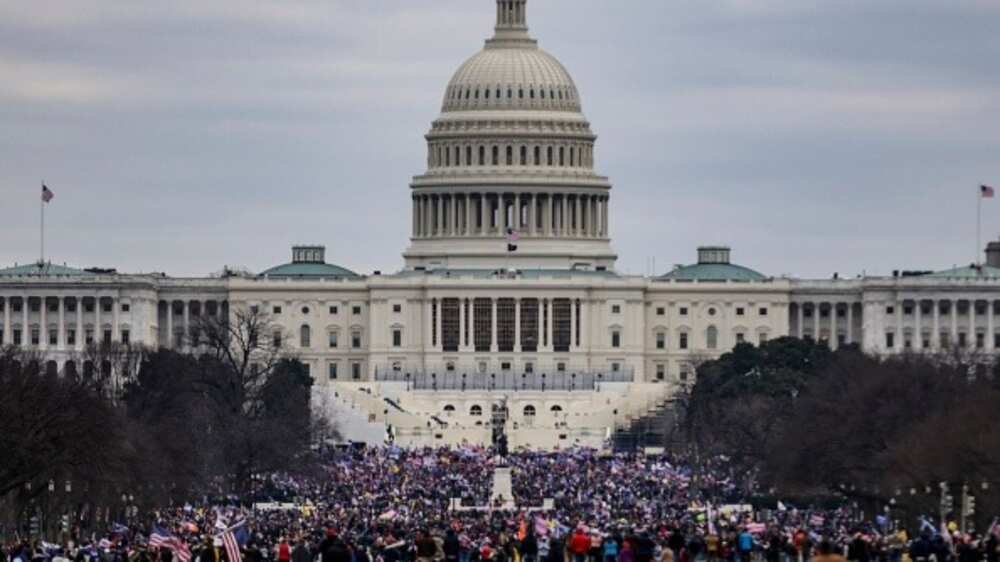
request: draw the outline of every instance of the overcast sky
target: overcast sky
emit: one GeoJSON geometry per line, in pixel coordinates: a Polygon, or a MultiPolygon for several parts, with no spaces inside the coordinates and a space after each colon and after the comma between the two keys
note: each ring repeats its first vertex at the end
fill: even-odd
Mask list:
{"type": "MultiPolygon", "coordinates": [[[[493,33],[494,0],[0,0],[0,265],[38,259],[40,180],[57,194],[47,211],[47,253],[55,262],[184,275],[205,275],[229,264],[257,271],[289,260],[292,243],[325,243],[328,260],[364,273],[399,270],[410,229],[409,179],[426,167],[424,135],[438,112],[450,75],[493,33]]],[[[698,244],[732,244],[735,261],[773,275],[826,276],[889,272],[899,268],[939,269],[973,261],[978,184],[1000,182],[1000,0],[529,0],[531,34],[572,73],[598,140],[595,165],[612,180],[612,235],[621,271],[643,274],[654,255],[660,272],[693,259],[698,244]]],[[[983,239],[1000,236],[1000,199],[983,203],[983,239]]]]}

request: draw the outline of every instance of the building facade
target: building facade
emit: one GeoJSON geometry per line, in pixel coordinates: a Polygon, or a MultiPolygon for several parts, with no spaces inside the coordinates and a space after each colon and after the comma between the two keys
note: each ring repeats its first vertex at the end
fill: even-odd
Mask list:
{"type": "Polygon", "coordinates": [[[441,112],[427,135],[427,170],[410,182],[412,232],[400,272],[365,276],[327,262],[323,246],[294,246],[291,261],[260,273],[187,279],[32,263],[0,270],[0,343],[36,349],[44,354],[49,368],[60,373],[100,369],[83,355],[90,343],[114,342],[191,351],[197,319],[254,307],[267,313],[278,327],[272,338],[308,365],[326,405],[341,416],[357,415],[357,432],[377,435],[389,426],[400,441],[416,444],[487,440],[487,411],[503,399],[515,444],[551,447],[574,443],[594,444],[691,380],[694,366],[743,342],[755,344],[786,335],[815,338],[836,346],[856,344],[873,353],[934,351],[956,347],[994,352],[1000,344],[996,315],[1000,301],[1000,243],[991,243],[985,264],[938,272],[852,279],[808,280],[771,277],[732,263],[729,247],[700,247],[695,263],[652,278],[616,273],[609,218],[612,184],[596,172],[595,135],[582,111],[580,94],[566,69],[527,33],[527,0],[497,0],[495,35],[458,69],[445,91],[441,112]]]}

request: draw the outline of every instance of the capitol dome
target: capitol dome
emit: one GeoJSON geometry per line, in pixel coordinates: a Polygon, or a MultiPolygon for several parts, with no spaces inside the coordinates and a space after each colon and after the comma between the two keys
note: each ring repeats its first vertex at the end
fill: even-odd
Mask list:
{"type": "Polygon", "coordinates": [[[579,96],[575,84],[566,69],[555,57],[540,49],[532,42],[526,42],[487,47],[466,61],[453,76],[447,88],[442,110],[446,112],[476,109],[542,109],[580,112],[579,96]]]}
{"type": "Polygon", "coordinates": [[[527,33],[527,0],[496,0],[496,26],[482,49],[457,68],[445,91],[441,112],[427,135],[427,170],[411,182],[413,205],[411,245],[404,255],[408,267],[416,269],[483,269],[508,268],[562,270],[611,270],[616,257],[610,245],[609,210],[611,183],[595,172],[594,149],[597,138],[582,112],[577,87],[566,68],[527,33]]]}

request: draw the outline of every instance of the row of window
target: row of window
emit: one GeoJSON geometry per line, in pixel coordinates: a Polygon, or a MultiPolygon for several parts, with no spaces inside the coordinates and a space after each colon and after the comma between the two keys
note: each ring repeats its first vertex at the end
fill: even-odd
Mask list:
{"type": "MultiPolygon", "coordinates": [[[[743,317],[747,316],[748,308],[740,306],[735,308],[735,315],[738,317],[743,317]]],[[[767,317],[769,313],[769,309],[766,307],[758,307],[756,311],[759,317],[767,317]]],[[[690,310],[688,306],[678,307],[678,314],[685,317],[690,315],[690,310]]],[[[656,308],[656,316],[666,316],[666,307],[661,306],[656,308]]],[[[707,311],[708,316],[713,317],[719,313],[718,309],[714,307],[710,307],[707,311]]],[[[617,313],[621,310],[616,311],[613,306],[612,313],[617,313]]]]}
{"type": "MultiPolygon", "coordinates": [[[[23,307],[22,301],[10,301],[10,307],[12,312],[23,312],[23,307]]],[[[28,307],[30,312],[40,312],[41,304],[40,300],[31,300],[28,307]]],[[[65,312],[76,312],[77,306],[75,300],[70,300],[65,302],[65,312]]],[[[83,311],[89,313],[94,312],[95,306],[93,301],[89,301],[83,303],[83,311]]],[[[110,313],[114,310],[111,302],[103,302],[100,309],[104,312],[110,313]]],[[[59,308],[59,304],[50,302],[47,307],[48,312],[58,312],[59,308]]],[[[123,312],[130,312],[130,303],[120,303],[120,310],[123,312]]],[[[0,301],[0,312],[4,311],[6,306],[6,302],[0,301]]]]}
{"type": "MultiPolygon", "coordinates": [[[[270,312],[274,315],[279,315],[283,314],[283,306],[279,305],[273,305],[270,312]]],[[[362,314],[362,306],[356,305],[351,307],[351,315],[358,316],[362,314]]],[[[339,315],[339,306],[335,305],[331,305],[328,309],[329,315],[339,315]]],[[[303,315],[308,315],[313,311],[307,306],[303,306],[300,310],[303,315]]],[[[402,312],[402,306],[398,304],[393,306],[393,312],[398,313],[402,312]]],[[[250,309],[253,314],[259,313],[260,308],[256,305],[252,305],[250,309]]]]}
{"type": "MultiPolygon", "coordinates": [[[[931,349],[932,345],[932,333],[922,333],[918,342],[914,342],[912,334],[904,334],[902,344],[903,349],[914,349],[916,344],[922,349],[931,349]]],[[[952,346],[952,334],[949,332],[940,332],[939,337],[940,347],[944,349],[950,349],[952,346]]],[[[960,331],[957,335],[957,347],[961,349],[969,348],[969,334],[960,331]]],[[[975,338],[974,347],[981,350],[986,348],[987,334],[980,332],[975,334],[975,338]]],[[[897,343],[897,335],[893,332],[886,332],[885,337],[886,349],[896,349],[897,343]]],[[[993,344],[994,348],[1000,349],[1000,334],[993,334],[993,344]]],[[[839,336],[843,341],[843,336],[839,336]]]]}
{"type": "MultiPolygon", "coordinates": [[[[26,346],[41,346],[42,336],[40,328],[32,327],[27,332],[18,326],[11,329],[10,337],[4,333],[4,329],[0,326],[0,344],[26,346]]],[[[65,331],[66,339],[66,346],[77,346],[77,329],[68,327],[65,331]]],[[[98,333],[92,328],[86,328],[83,332],[83,344],[88,345],[95,343],[95,338],[98,333]]],[[[47,333],[47,345],[52,346],[59,346],[58,330],[50,329],[47,333]]],[[[113,332],[110,328],[99,332],[102,342],[109,345],[113,340],[113,332]]],[[[123,327],[120,331],[120,342],[126,345],[130,345],[130,329],[123,327]]]]}
{"type": "MultiPolygon", "coordinates": [[[[719,346],[719,330],[714,326],[709,326],[705,332],[705,348],[711,350],[716,350],[719,346]]],[[[682,330],[678,335],[678,349],[682,350],[686,350],[690,349],[690,333],[682,330]]],[[[663,350],[667,349],[667,336],[666,332],[660,331],[655,333],[655,346],[657,350],[663,350]]],[[[736,344],[750,343],[745,332],[736,332],[734,336],[736,344]]],[[[759,332],[756,344],[762,345],[768,342],[768,334],[765,332],[759,332]]],[[[613,347],[616,347],[613,333],[612,341],[613,347]]]]}
{"type": "Polygon", "coordinates": [[[556,101],[576,101],[576,96],[572,89],[567,87],[540,86],[530,85],[509,85],[505,87],[497,86],[451,86],[446,95],[448,100],[452,102],[483,100],[487,101],[492,100],[498,102],[505,100],[524,99],[535,100],[533,99],[556,101]]]}
{"type": "Polygon", "coordinates": [[[593,154],[591,145],[583,143],[564,145],[533,146],[521,145],[517,147],[510,145],[503,146],[495,145],[479,145],[475,148],[471,145],[457,146],[432,143],[430,147],[429,164],[430,168],[472,166],[532,166],[587,167],[592,166],[593,154]]]}
{"type": "MultiPolygon", "coordinates": [[[[481,405],[476,404],[469,407],[469,415],[475,417],[481,417],[483,414],[483,409],[481,405]]],[[[537,410],[535,406],[531,405],[526,405],[522,411],[523,416],[528,417],[533,417],[537,415],[537,410]]],[[[442,409],[445,415],[453,415],[456,411],[455,405],[447,404],[442,409]]],[[[559,415],[563,413],[563,408],[559,405],[554,405],[549,408],[549,411],[554,415],[559,415]]]]}

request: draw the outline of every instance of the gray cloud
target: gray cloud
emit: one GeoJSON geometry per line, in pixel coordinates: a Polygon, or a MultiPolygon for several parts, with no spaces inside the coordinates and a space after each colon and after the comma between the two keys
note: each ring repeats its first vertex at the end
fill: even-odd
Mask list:
{"type": "MultiPolygon", "coordinates": [[[[425,166],[423,135],[436,115],[451,72],[491,33],[492,0],[265,1],[0,1],[0,259],[0,264],[37,258],[38,183],[43,177],[58,195],[46,213],[51,258],[79,265],[112,265],[128,271],[165,270],[173,274],[205,274],[227,264],[261,269],[286,260],[290,243],[325,242],[331,260],[361,271],[398,269],[411,225],[407,182],[425,166]]],[[[738,261],[769,273],[815,276],[950,266],[972,260],[977,184],[1000,181],[1000,72],[999,3],[985,0],[721,0],[710,2],[691,0],[534,0],[529,4],[532,29],[544,47],[562,60],[576,79],[598,139],[598,169],[614,180],[612,228],[621,269],[641,274],[652,255],[660,268],[690,260],[698,243],[730,243],[738,261]]],[[[1000,235],[1000,203],[985,203],[984,234],[1000,235]]]]}

